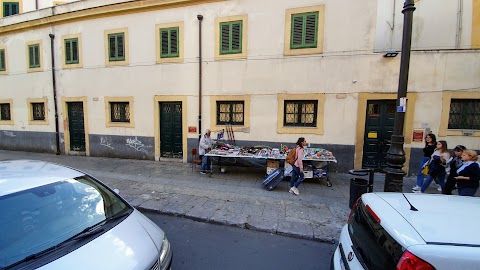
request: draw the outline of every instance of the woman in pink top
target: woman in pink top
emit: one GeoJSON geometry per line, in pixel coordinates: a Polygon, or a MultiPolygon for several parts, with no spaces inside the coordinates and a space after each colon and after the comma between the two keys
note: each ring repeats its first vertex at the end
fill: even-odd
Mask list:
{"type": "Polygon", "coordinates": [[[300,137],[297,142],[296,145],[295,152],[296,150],[296,159],[294,165],[292,165],[293,169],[292,171],[292,175],[290,181],[290,188],[289,192],[294,194],[299,196],[299,192],[298,187],[303,181],[305,176],[304,177],[303,168],[303,161],[302,161],[304,153],[304,148],[307,144],[307,142],[304,137],[300,137]]]}

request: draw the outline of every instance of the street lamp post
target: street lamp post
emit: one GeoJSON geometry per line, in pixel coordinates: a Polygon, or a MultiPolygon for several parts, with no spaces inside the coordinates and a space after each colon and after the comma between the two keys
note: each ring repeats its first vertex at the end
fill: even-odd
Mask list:
{"type": "Polygon", "coordinates": [[[403,132],[406,107],[403,101],[406,97],[407,91],[410,58],[412,31],[413,13],[415,9],[414,4],[414,0],[405,0],[404,6],[402,12],[404,15],[404,20],[401,55],[399,82],[397,97],[397,109],[395,114],[394,129],[391,139],[391,145],[387,153],[386,159],[388,166],[385,170],[386,175],[385,180],[384,191],[389,192],[401,192],[403,185],[403,177],[405,173],[403,170],[403,166],[405,162],[405,153],[403,148],[404,142],[404,137],[403,132]]]}

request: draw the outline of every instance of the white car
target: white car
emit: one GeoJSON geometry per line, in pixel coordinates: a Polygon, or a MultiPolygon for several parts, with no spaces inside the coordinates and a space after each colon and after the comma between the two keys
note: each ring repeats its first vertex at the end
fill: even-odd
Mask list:
{"type": "Polygon", "coordinates": [[[439,195],[388,193],[368,193],[362,195],[352,208],[347,224],[343,228],[340,235],[339,244],[332,257],[330,269],[358,269],[381,270],[391,269],[454,270],[480,269],[480,197],[470,197],[439,195]]]}
{"type": "Polygon", "coordinates": [[[172,260],[172,252],[165,234],[159,227],[130,205],[115,192],[94,178],[80,171],[59,165],[38,161],[20,160],[20,161],[0,161],[0,269],[40,269],[44,270],[55,269],[124,269],[159,270],[170,269],[172,260]]]}

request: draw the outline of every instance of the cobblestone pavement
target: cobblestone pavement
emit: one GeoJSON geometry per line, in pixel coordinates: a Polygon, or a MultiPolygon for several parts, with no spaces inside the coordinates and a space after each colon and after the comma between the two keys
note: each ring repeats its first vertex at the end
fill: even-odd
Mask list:
{"type": "MultiPolygon", "coordinates": [[[[325,180],[308,180],[299,186],[300,196],[288,193],[289,185],[287,181],[283,181],[272,191],[265,190],[262,185],[266,169],[228,167],[224,174],[217,172],[210,177],[199,173],[199,166],[193,168],[191,164],[137,160],[61,155],[0,150],[0,160],[15,159],[27,159],[42,160],[70,166],[88,173],[110,186],[119,190],[121,195],[134,206],[140,209],[155,211],[165,214],[180,216],[199,221],[240,227],[249,229],[325,242],[334,243],[347,219],[350,211],[348,206],[351,175],[339,173],[329,173],[329,179],[333,186],[327,187],[325,180]]],[[[375,174],[374,191],[383,191],[384,174],[375,174]]],[[[404,192],[410,192],[415,183],[415,178],[404,178],[404,192]]],[[[432,193],[439,193],[432,185],[428,191],[432,193]]]]}

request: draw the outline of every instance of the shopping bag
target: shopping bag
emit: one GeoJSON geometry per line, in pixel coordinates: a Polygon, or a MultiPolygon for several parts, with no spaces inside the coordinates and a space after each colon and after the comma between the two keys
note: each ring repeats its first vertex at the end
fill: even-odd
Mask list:
{"type": "Polygon", "coordinates": [[[423,166],[422,173],[422,174],[427,175],[428,175],[429,170],[429,166],[427,164],[424,168],[423,166]]]}

